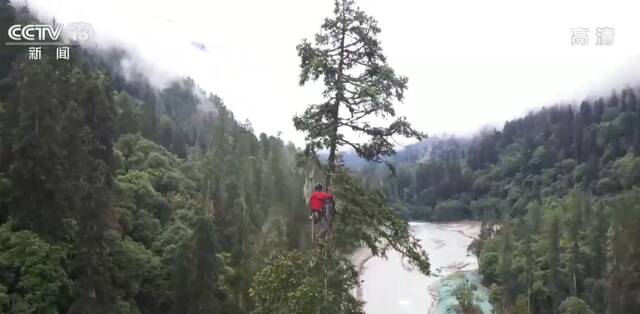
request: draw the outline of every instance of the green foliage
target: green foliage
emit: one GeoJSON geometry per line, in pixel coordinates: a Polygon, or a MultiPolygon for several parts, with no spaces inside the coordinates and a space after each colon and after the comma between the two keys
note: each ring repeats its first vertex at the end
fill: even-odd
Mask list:
{"type": "MultiPolygon", "coordinates": [[[[498,168],[503,176],[512,176],[516,174],[519,170],[525,168],[526,158],[521,145],[518,143],[513,143],[506,148],[503,154],[500,155],[500,159],[498,163],[498,168]]],[[[544,150],[542,150],[543,154],[544,156],[544,150]]]]}
{"type": "Polygon", "coordinates": [[[426,136],[411,127],[403,116],[383,127],[373,126],[368,118],[374,116],[386,118],[395,116],[393,100],[402,101],[408,78],[396,75],[394,71],[388,64],[377,35],[381,32],[377,21],[356,6],[354,0],[336,0],[334,15],[326,19],[312,44],[304,40],[297,48],[300,59],[300,85],[322,78],[325,88],[322,94],[324,99],[323,103],[310,105],[302,115],[293,118],[295,128],[306,133],[306,152],[311,155],[325,148],[329,150],[326,186],[330,186],[339,147],[346,146],[352,147],[359,156],[369,161],[381,161],[395,152],[392,137],[396,135],[421,139],[426,136]],[[367,142],[363,143],[355,142],[344,135],[349,132],[354,132],[366,138],[367,142]]]}
{"type": "Polygon", "coordinates": [[[486,131],[469,141],[461,139],[432,139],[408,148],[390,161],[401,176],[391,177],[375,168],[365,167],[361,171],[365,185],[380,187],[404,216],[411,219],[450,220],[479,218],[484,221],[480,242],[475,246],[484,283],[494,287],[494,309],[500,312],[535,313],[557,313],[563,300],[571,296],[580,298],[596,313],[638,313],[638,294],[636,251],[639,237],[631,239],[637,229],[635,200],[639,181],[640,122],[635,89],[624,88],[624,107],[617,96],[598,100],[593,104],[582,102],[578,112],[571,106],[552,106],[505,123],[503,129],[486,131]]]}
{"type": "Polygon", "coordinates": [[[327,247],[318,249],[311,257],[295,251],[289,252],[277,257],[265,268],[257,273],[250,293],[256,301],[256,313],[362,313],[362,304],[355,299],[351,291],[357,284],[357,275],[350,261],[344,258],[340,258],[326,253],[327,247]],[[331,289],[325,289],[326,285],[331,289]]]}
{"type": "Polygon", "coordinates": [[[163,267],[159,258],[150,251],[145,248],[143,244],[134,241],[128,238],[120,239],[115,234],[111,234],[109,241],[111,268],[108,270],[112,277],[112,281],[118,289],[117,298],[118,308],[118,313],[138,313],[145,308],[137,303],[136,298],[146,297],[148,295],[156,295],[159,299],[166,298],[166,289],[163,280],[164,275],[163,267]]]}
{"type": "MultiPolygon", "coordinates": [[[[549,202],[542,206],[531,206],[528,210],[528,215],[500,223],[500,228],[494,234],[492,225],[485,223],[479,249],[480,270],[486,285],[494,285],[494,292],[503,294],[493,300],[494,305],[509,303],[509,297],[516,296],[513,311],[517,313],[550,313],[555,310],[565,313],[590,313],[594,312],[629,313],[635,312],[639,305],[634,298],[639,270],[636,255],[638,223],[638,190],[634,189],[607,200],[594,201],[590,194],[575,190],[560,202],[549,202]],[[505,267],[505,254],[508,243],[511,248],[511,267],[505,267]],[[511,223],[518,227],[512,230],[511,223]],[[507,273],[510,268],[514,273],[507,273]]],[[[502,310],[509,312],[509,306],[503,306],[502,310]]]]}
{"type": "Polygon", "coordinates": [[[528,167],[529,167],[536,170],[533,171],[539,171],[546,166],[548,158],[547,155],[549,154],[544,146],[538,146],[535,150],[531,158],[528,163],[528,167]]]}
{"type": "Polygon", "coordinates": [[[624,188],[628,189],[640,183],[640,157],[637,157],[632,154],[627,154],[626,156],[618,160],[612,165],[615,170],[616,178],[621,182],[624,188]]]}
{"type": "Polygon", "coordinates": [[[0,288],[0,312],[21,313],[59,313],[58,309],[66,303],[69,299],[71,281],[68,276],[65,268],[67,261],[68,249],[63,246],[49,244],[37,235],[28,230],[14,231],[11,223],[6,223],[0,226],[0,269],[2,274],[0,280],[4,283],[0,288]]]}
{"type": "Polygon", "coordinates": [[[70,143],[66,143],[64,139],[70,137],[80,138],[84,134],[78,121],[81,110],[74,99],[63,98],[59,92],[70,87],[63,87],[71,75],[70,70],[67,66],[57,66],[51,62],[45,62],[38,64],[27,62],[19,62],[10,77],[17,83],[11,94],[5,118],[12,137],[6,138],[7,144],[11,149],[11,163],[8,169],[8,178],[12,187],[8,196],[7,203],[15,222],[21,227],[29,228],[46,239],[57,239],[65,236],[58,226],[62,225],[64,217],[70,215],[64,199],[72,196],[75,192],[71,183],[72,178],[66,170],[73,166],[74,160],[63,154],[70,143]],[[52,81],[55,71],[64,71],[58,76],[66,76],[66,80],[52,81]]]}
{"type": "Polygon", "coordinates": [[[498,278],[498,274],[499,256],[498,250],[497,241],[490,241],[486,240],[482,245],[479,256],[480,272],[482,276],[485,283],[490,283],[497,282],[498,278]]]}
{"type": "MultiPolygon", "coordinates": [[[[394,153],[393,135],[420,138],[425,136],[412,128],[403,116],[383,127],[372,126],[368,120],[374,115],[383,118],[396,116],[392,101],[402,101],[407,79],[396,75],[383,54],[377,35],[380,31],[377,21],[358,8],[352,0],[337,0],[335,4],[334,16],[327,18],[315,38],[315,44],[304,41],[297,48],[301,63],[300,85],[322,78],[325,86],[323,93],[324,103],[309,106],[302,115],[293,118],[294,126],[306,134],[305,161],[313,163],[314,167],[320,163],[316,154],[319,150],[328,149],[327,167],[324,171],[326,189],[331,189],[335,195],[337,213],[334,220],[332,233],[326,243],[316,245],[316,253],[310,263],[314,266],[316,260],[322,271],[316,267],[301,267],[306,275],[298,273],[286,274],[293,265],[305,264],[302,257],[290,256],[293,261],[280,260],[265,273],[259,273],[257,280],[259,284],[252,290],[259,311],[268,313],[280,311],[298,313],[309,313],[315,310],[319,313],[354,313],[362,311],[348,288],[357,284],[351,263],[337,256],[363,244],[370,248],[374,255],[385,256],[388,249],[394,249],[404,255],[424,274],[429,274],[429,262],[426,254],[409,230],[407,222],[399,218],[386,204],[386,199],[382,194],[365,190],[339,163],[338,149],[344,145],[353,148],[358,156],[366,160],[379,162],[394,153]],[[354,132],[366,138],[364,143],[354,142],[344,134],[354,132]],[[317,279],[324,279],[324,287],[320,286],[317,279]],[[318,292],[322,292],[322,297],[318,299],[318,292]],[[282,289],[289,284],[290,289],[282,289]]],[[[272,171],[275,176],[280,171],[272,171]]]]}
{"type": "Polygon", "coordinates": [[[523,295],[521,294],[517,296],[516,302],[514,308],[514,314],[529,314],[530,312],[527,302],[527,298],[523,295]]]}
{"type": "Polygon", "coordinates": [[[300,188],[305,182],[295,164],[296,148],[276,137],[254,136],[249,123],[238,123],[216,95],[207,96],[189,79],[177,81],[162,91],[150,86],[143,75],[125,80],[118,71],[120,55],[92,56],[79,49],[71,62],[25,62],[19,57],[8,77],[3,71],[0,80],[13,83],[0,91],[0,222],[5,224],[0,227],[0,312],[21,313],[249,313],[255,306],[249,292],[253,275],[264,267],[269,253],[309,248],[304,201],[300,188]],[[274,221],[279,228],[269,228],[274,221]]]}
{"type": "Polygon", "coordinates": [[[467,204],[459,200],[447,200],[439,202],[435,207],[435,210],[432,216],[434,220],[452,220],[457,219],[463,217],[470,217],[470,210],[467,204]]]}
{"type": "Polygon", "coordinates": [[[456,309],[457,313],[465,314],[469,314],[482,313],[481,309],[475,304],[474,290],[478,289],[473,285],[469,283],[468,279],[465,279],[454,291],[455,296],[458,303],[456,309]]]}
{"type": "Polygon", "coordinates": [[[408,223],[397,216],[392,209],[386,206],[384,196],[380,193],[363,190],[357,182],[345,172],[339,169],[336,178],[336,190],[337,206],[339,213],[335,220],[336,245],[341,249],[347,249],[358,243],[363,243],[376,255],[385,256],[386,251],[391,248],[403,254],[421,272],[428,275],[430,271],[430,266],[426,252],[422,248],[417,240],[409,230],[408,223]]]}
{"type": "MultiPolygon", "coordinates": [[[[327,181],[336,195],[337,207],[333,238],[311,249],[302,187],[317,179],[317,173],[296,165],[298,150],[278,137],[253,134],[250,122],[238,123],[217,95],[205,95],[191,79],[178,80],[161,90],[152,87],[142,74],[125,79],[120,71],[122,52],[95,57],[79,49],[73,62],[26,62],[20,55],[4,54],[0,70],[0,312],[21,313],[361,313],[363,308],[350,291],[357,283],[353,265],[343,257],[355,247],[365,245],[381,257],[391,248],[407,256],[421,273],[429,274],[429,261],[406,224],[386,203],[389,199],[406,217],[437,220],[483,218],[482,236],[472,247],[498,313],[639,313],[640,243],[640,160],[640,115],[634,89],[576,107],[554,106],[506,123],[502,130],[488,130],[470,141],[451,139],[418,144],[414,149],[394,158],[393,135],[423,138],[401,117],[382,127],[371,125],[370,116],[395,117],[393,102],[402,100],[407,81],[392,70],[380,48],[378,23],[348,0],[338,0],[334,15],[325,21],[313,43],[305,41],[297,47],[301,63],[301,84],[320,79],[325,83],[324,100],[294,118],[294,125],[307,136],[307,157],[328,148],[327,181]],[[361,158],[394,164],[397,176],[391,177],[379,166],[365,166],[358,180],[340,166],[339,147],[352,147],[361,158]],[[347,135],[353,131],[368,138],[362,143],[352,142],[347,135]]],[[[19,17],[5,0],[0,5],[1,25],[34,20],[24,10],[19,17]]],[[[472,310],[468,286],[457,291],[462,307],[472,310]]]]}
{"type": "Polygon", "coordinates": [[[559,308],[560,314],[592,314],[594,313],[584,301],[576,297],[569,297],[562,302],[559,308]]]}

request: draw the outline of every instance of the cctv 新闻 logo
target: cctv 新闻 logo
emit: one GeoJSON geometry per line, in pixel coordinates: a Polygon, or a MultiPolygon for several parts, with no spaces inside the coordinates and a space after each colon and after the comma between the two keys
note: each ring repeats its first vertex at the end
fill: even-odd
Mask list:
{"type": "Polygon", "coordinates": [[[32,24],[23,25],[19,24],[12,25],[8,30],[8,37],[14,42],[7,42],[6,45],[15,45],[36,43],[63,44],[62,39],[65,38],[69,42],[66,44],[77,44],[90,39],[94,36],[94,31],[92,27],[89,23],[79,22],[74,22],[64,26],[60,25],[32,24]]]}
{"type": "Polygon", "coordinates": [[[50,25],[27,25],[23,26],[19,24],[17,24],[10,27],[8,31],[9,38],[16,41],[58,41],[60,37],[63,28],[59,25],[55,27],[50,25]]]}

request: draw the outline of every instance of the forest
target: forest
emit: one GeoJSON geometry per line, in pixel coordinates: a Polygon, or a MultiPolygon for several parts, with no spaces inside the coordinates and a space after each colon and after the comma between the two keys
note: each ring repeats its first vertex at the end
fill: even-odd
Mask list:
{"type": "Polygon", "coordinates": [[[507,122],[501,130],[488,129],[471,139],[458,139],[454,137],[431,138],[425,142],[408,148],[388,161],[396,168],[396,177],[385,177],[384,167],[373,165],[363,167],[360,171],[365,186],[383,190],[401,214],[409,219],[437,221],[476,219],[483,220],[481,240],[473,242],[470,248],[479,258],[480,269],[485,285],[491,287],[494,309],[499,313],[640,313],[640,156],[640,109],[637,98],[638,88],[626,87],[607,96],[583,100],[579,105],[558,104],[507,122]]]}
{"type": "MultiPolygon", "coordinates": [[[[305,147],[298,147],[277,135],[255,134],[249,121],[238,121],[220,96],[204,91],[190,78],[181,78],[162,88],[153,85],[143,72],[126,73],[120,65],[127,50],[94,51],[73,46],[73,60],[63,61],[48,58],[32,63],[20,51],[3,51],[0,68],[0,313],[362,313],[362,303],[351,292],[358,283],[356,269],[348,257],[354,249],[365,246],[380,257],[391,249],[401,252],[421,273],[430,274],[428,255],[411,234],[407,220],[446,221],[470,219],[483,221],[481,237],[468,248],[477,256],[484,285],[490,288],[495,313],[605,313],[609,314],[640,313],[640,107],[635,86],[574,104],[560,104],[535,111],[495,129],[486,129],[471,138],[429,137],[413,128],[404,117],[397,117],[392,104],[402,100],[408,79],[394,72],[382,52],[377,21],[348,0],[340,0],[312,41],[305,40],[296,47],[300,61],[300,85],[319,80],[324,86],[322,103],[310,105],[291,122],[305,137],[305,147]],[[336,219],[330,239],[316,243],[309,234],[307,199],[317,181],[336,195],[336,219]],[[393,136],[412,138],[420,141],[396,152],[393,136]],[[376,115],[392,121],[386,126],[372,126],[365,118],[376,115]],[[355,143],[344,131],[360,133],[369,140],[355,143]]],[[[36,21],[27,7],[13,8],[7,0],[0,0],[0,28],[36,21]]]]}
{"type": "MultiPolygon", "coordinates": [[[[355,247],[367,246],[378,256],[393,248],[404,253],[421,272],[429,274],[429,261],[405,222],[386,204],[383,194],[365,191],[339,160],[339,148],[347,144],[358,149],[362,157],[372,160],[394,153],[388,139],[392,135],[421,136],[402,117],[388,127],[363,126],[358,120],[339,119],[338,110],[394,116],[391,99],[401,98],[406,79],[395,75],[385,60],[375,35],[379,31],[374,20],[355,7],[351,1],[337,2],[335,16],[324,23],[320,31],[327,36],[350,36],[354,42],[342,40],[338,50],[325,40],[303,42],[297,47],[301,61],[301,83],[327,76],[327,103],[309,106],[305,113],[292,119],[297,128],[308,134],[306,148],[298,148],[277,136],[255,134],[249,121],[238,122],[219,96],[206,93],[187,77],[159,89],[142,72],[126,73],[120,63],[128,56],[125,50],[96,51],[72,46],[72,60],[57,60],[46,54],[36,63],[19,50],[3,50],[0,77],[0,313],[362,313],[362,303],[351,294],[358,277],[348,256],[355,247]],[[338,213],[330,239],[312,245],[306,199],[315,183],[324,182],[336,194],[338,213]],[[374,139],[364,143],[346,142],[334,123],[345,123],[374,139]],[[367,90],[380,83],[386,86],[377,92],[350,96],[335,85],[367,90]],[[321,164],[315,152],[330,151],[329,163],[321,164]],[[329,67],[332,58],[341,60],[339,69],[329,67]],[[334,82],[329,82],[336,69],[343,74],[334,82]],[[356,63],[369,69],[364,72],[355,69],[356,63]]],[[[27,7],[14,8],[7,0],[0,1],[0,25],[5,26],[36,21],[27,7]]]]}

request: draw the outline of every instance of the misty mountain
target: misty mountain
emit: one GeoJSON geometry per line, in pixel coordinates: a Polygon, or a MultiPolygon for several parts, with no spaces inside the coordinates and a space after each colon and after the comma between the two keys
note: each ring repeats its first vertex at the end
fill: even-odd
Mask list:
{"type": "MultiPolygon", "coordinates": [[[[453,157],[460,152],[464,152],[470,144],[470,140],[462,137],[458,137],[451,135],[438,135],[434,136],[430,136],[426,139],[417,143],[411,144],[398,148],[395,154],[384,160],[393,164],[407,164],[425,162],[434,158],[439,159],[453,157]]],[[[353,170],[361,170],[368,165],[374,165],[377,163],[371,163],[361,158],[354,151],[348,150],[341,152],[341,155],[344,165],[353,170]]],[[[327,156],[326,152],[322,152],[318,155],[322,160],[326,160],[327,156]]]]}
{"type": "MultiPolygon", "coordinates": [[[[427,254],[447,254],[440,250],[424,251],[407,221],[482,221],[481,234],[466,249],[478,258],[481,285],[464,283],[454,288],[453,312],[479,313],[473,291],[487,293],[496,313],[604,313],[611,314],[640,313],[640,107],[637,87],[627,87],[573,104],[549,106],[506,122],[502,128],[486,129],[469,138],[440,135],[403,147],[380,163],[372,163],[346,150],[340,159],[351,171],[328,160],[326,168],[278,135],[256,134],[249,121],[239,121],[220,96],[206,91],[188,76],[160,82],[133,51],[116,47],[107,51],[73,46],[71,60],[60,61],[47,54],[40,60],[30,60],[23,50],[3,50],[0,62],[0,313],[208,314],[213,313],[362,313],[362,304],[352,292],[362,283],[350,254],[364,247],[373,255],[383,256],[392,249],[400,252],[403,267],[438,277],[427,254]],[[331,193],[311,193],[314,182],[329,181],[331,193]]],[[[322,26],[318,36],[297,46],[302,83],[322,77],[326,89],[321,96],[337,100],[310,106],[291,123],[306,136],[311,149],[337,151],[341,147],[356,146],[369,160],[392,153],[393,134],[422,139],[423,135],[401,117],[388,128],[372,126],[359,120],[369,114],[395,112],[392,104],[401,99],[408,80],[391,69],[378,41],[379,24],[350,1],[342,0],[322,26]],[[345,142],[339,127],[354,129],[375,139],[368,144],[345,142]],[[344,44],[344,34],[360,39],[344,44]],[[341,121],[344,110],[353,114],[341,121]]],[[[14,9],[8,1],[0,0],[0,25],[39,23],[26,8],[14,9]]],[[[243,92],[254,93],[252,85],[239,80],[243,92]]],[[[518,86],[504,87],[500,91],[518,95],[518,86]]],[[[264,98],[276,111],[280,99],[264,98]]],[[[191,42],[192,49],[208,49],[199,42],[191,42]]]]}

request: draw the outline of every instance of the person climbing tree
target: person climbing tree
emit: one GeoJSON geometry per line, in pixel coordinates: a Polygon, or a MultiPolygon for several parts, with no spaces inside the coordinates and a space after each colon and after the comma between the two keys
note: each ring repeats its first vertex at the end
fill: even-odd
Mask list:
{"type": "Polygon", "coordinates": [[[314,187],[314,191],[311,195],[309,200],[310,212],[313,225],[314,235],[317,238],[322,238],[326,236],[331,227],[331,214],[330,209],[332,208],[333,198],[333,194],[323,191],[323,187],[322,184],[318,184],[314,187]]]}
{"type": "Polygon", "coordinates": [[[358,7],[354,0],[335,0],[335,8],[332,16],[327,17],[312,41],[303,40],[297,47],[300,64],[299,84],[304,85],[316,81],[323,82],[322,102],[308,105],[305,111],[293,118],[294,127],[305,134],[304,155],[322,170],[324,191],[331,190],[340,201],[331,212],[335,217],[330,216],[332,239],[332,248],[360,241],[369,245],[371,250],[383,254],[387,248],[392,248],[406,256],[425,274],[429,274],[429,263],[426,254],[410,233],[407,223],[401,220],[388,205],[380,193],[363,189],[342,164],[341,148],[351,148],[358,157],[370,162],[389,162],[388,158],[395,153],[396,137],[413,138],[419,141],[426,138],[426,134],[414,129],[405,117],[397,116],[394,104],[403,100],[408,81],[406,77],[397,74],[387,61],[378,36],[381,31],[376,20],[358,7]],[[385,243],[384,247],[378,247],[376,243],[385,243]],[[327,153],[326,159],[318,154],[327,153]]]}
{"type": "MultiPolygon", "coordinates": [[[[325,183],[310,198],[310,203],[324,191],[332,190],[339,202],[334,206],[340,211],[333,221],[330,214],[338,211],[330,210],[328,214],[331,237],[325,241],[316,243],[308,256],[304,254],[293,254],[282,257],[258,273],[250,294],[256,301],[256,313],[363,313],[362,304],[352,293],[359,280],[353,264],[344,254],[357,245],[366,245],[375,256],[385,256],[389,250],[396,250],[424,275],[430,275],[430,264],[427,254],[410,231],[408,223],[402,219],[388,206],[382,193],[364,189],[343,165],[341,159],[341,148],[349,147],[362,159],[373,162],[387,162],[395,152],[395,137],[406,137],[421,140],[427,136],[414,129],[404,117],[396,117],[394,102],[403,100],[407,78],[396,74],[387,62],[377,36],[380,31],[377,21],[359,8],[353,0],[336,0],[334,14],[326,19],[312,41],[303,40],[297,47],[300,64],[300,85],[320,80],[324,85],[322,102],[309,105],[304,112],[292,118],[295,128],[305,134],[305,150],[298,163],[310,167],[309,179],[319,176],[314,170],[319,168],[325,183]],[[388,122],[378,124],[371,120],[388,122]],[[327,153],[326,159],[318,154],[327,153]]],[[[316,209],[321,208],[322,202],[313,201],[316,209]]]]}

